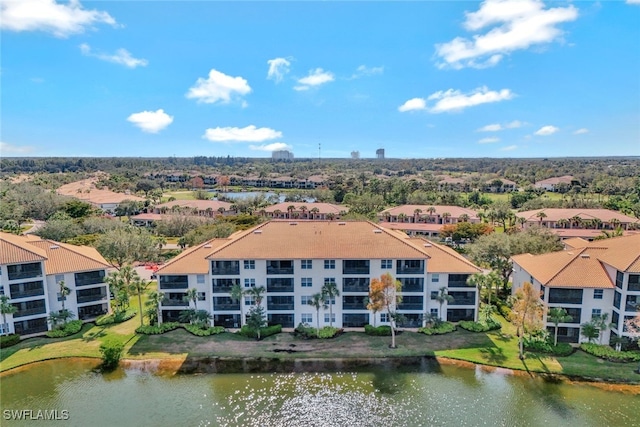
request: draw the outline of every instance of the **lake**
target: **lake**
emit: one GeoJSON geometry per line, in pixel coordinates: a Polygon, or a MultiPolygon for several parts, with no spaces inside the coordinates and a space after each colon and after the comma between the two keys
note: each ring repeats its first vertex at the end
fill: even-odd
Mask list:
{"type": "Polygon", "coordinates": [[[627,393],[608,391],[590,385],[550,382],[540,379],[512,375],[499,371],[489,372],[482,368],[471,369],[429,362],[420,366],[395,372],[381,367],[355,372],[268,374],[200,374],[178,375],[153,369],[121,368],[105,375],[94,371],[97,361],[81,359],[66,359],[38,363],[1,376],[0,403],[3,426],[21,425],[122,426],[368,426],[582,426],[640,426],[640,396],[627,393]],[[38,410],[59,411],[48,415],[69,416],[65,421],[8,421],[22,410],[32,410],[31,417],[38,417],[38,410]]]}

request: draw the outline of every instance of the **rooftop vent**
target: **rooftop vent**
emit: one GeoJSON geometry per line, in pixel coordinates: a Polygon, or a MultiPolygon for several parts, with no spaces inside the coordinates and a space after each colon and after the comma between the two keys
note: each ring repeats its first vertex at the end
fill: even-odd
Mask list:
{"type": "Polygon", "coordinates": [[[57,245],[52,245],[51,244],[50,249],[57,249],[61,246],[57,245]]]}
{"type": "Polygon", "coordinates": [[[425,242],[424,247],[432,247],[432,244],[430,243],[426,243],[425,242]]]}
{"type": "Polygon", "coordinates": [[[254,230],[254,232],[252,233],[257,234],[261,234],[262,232],[262,230],[254,230]]]}
{"type": "Polygon", "coordinates": [[[212,247],[211,244],[207,244],[202,247],[206,248],[211,248],[212,247]]]}
{"type": "Polygon", "coordinates": [[[589,254],[581,254],[580,257],[583,258],[587,259],[591,257],[590,256],[589,254]]]}
{"type": "Polygon", "coordinates": [[[375,229],[372,231],[376,234],[381,234],[382,232],[383,231],[379,229],[375,229]]]}
{"type": "Polygon", "coordinates": [[[338,222],[338,225],[342,226],[346,225],[346,222],[338,222]]]}
{"type": "Polygon", "coordinates": [[[295,226],[299,224],[296,222],[290,222],[289,225],[291,226],[295,226]]]}

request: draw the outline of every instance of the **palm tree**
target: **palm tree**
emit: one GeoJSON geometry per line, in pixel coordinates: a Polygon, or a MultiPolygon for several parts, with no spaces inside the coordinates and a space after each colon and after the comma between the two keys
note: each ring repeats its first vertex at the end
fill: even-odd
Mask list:
{"type": "Polygon", "coordinates": [[[146,290],[150,283],[144,279],[140,277],[136,274],[134,279],[130,282],[128,291],[133,295],[137,295],[139,304],[141,326],[143,326],[143,311],[142,298],[141,300],[142,295],[146,290]]]}
{"type": "Polygon", "coordinates": [[[161,324],[162,323],[161,308],[161,304],[165,297],[165,293],[157,291],[153,291],[149,293],[148,300],[144,303],[148,308],[148,313],[149,323],[152,325],[156,323],[161,324]],[[155,323],[152,319],[153,314],[155,315],[155,323]]]}
{"type": "Polygon", "coordinates": [[[332,305],[333,306],[332,300],[340,295],[340,293],[336,283],[334,281],[330,281],[325,283],[322,288],[322,293],[325,298],[329,299],[330,323],[331,328],[332,327],[333,319],[332,305]]]}
{"type": "Polygon", "coordinates": [[[255,286],[250,288],[246,291],[245,295],[250,296],[253,298],[254,302],[254,306],[256,307],[260,306],[264,297],[264,292],[265,294],[266,290],[264,286],[255,286]]]}
{"type": "Polygon", "coordinates": [[[418,208],[417,207],[414,211],[414,222],[418,222],[420,217],[420,215],[422,212],[422,210],[418,208]]]}
{"type": "Polygon", "coordinates": [[[306,212],[308,209],[306,205],[301,205],[299,208],[300,212],[301,211],[303,219],[305,216],[306,212]]]}
{"type": "Polygon", "coordinates": [[[436,208],[432,206],[430,206],[426,209],[429,214],[429,215],[433,215],[436,211],[436,208]]]}
{"type": "Polygon", "coordinates": [[[0,313],[2,314],[4,330],[4,334],[8,334],[8,326],[6,318],[8,314],[12,315],[18,310],[15,306],[9,302],[10,300],[8,296],[4,295],[0,295],[0,313]]]}
{"type": "Polygon", "coordinates": [[[598,328],[592,323],[590,322],[581,325],[581,334],[586,338],[587,338],[590,343],[593,343],[599,336],[599,332],[598,328]]]}
{"type": "Polygon", "coordinates": [[[289,215],[288,217],[291,218],[292,216],[293,211],[295,210],[295,206],[294,205],[290,205],[287,207],[287,211],[289,215]]]}
{"type": "Polygon", "coordinates": [[[540,211],[535,215],[539,220],[539,224],[541,227],[543,219],[547,217],[546,213],[544,211],[540,211]]]}
{"type": "Polygon", "coordinates": [[[308,300],[308,304],[312,306],[316,309],[317,314],[316,318],[317,328],[317,336],[319,337],[320,324],[320,320],[319,313],[320,309],[327,309],[327,304],[326,304],[324,295],[321,293],[317,293],[312,296],[311,300],[308,300]]]}
{"type": "Polygon", "coordinates": [[[609,313],[604,313],[599,315],[594,316],[591,321],[598,330],[598,340],[601,345],[602,343],[602,337],[604,332],[608,329],[610,325],[609,319],[609,313]]]}
{"type": "Polygon", "coordinates": [[[450,303],[454,302],[454,298],[448,294],[448,292],[447,287],[441,287],[438,294],[435,298],[435,299],[439,304],[440,308],[439,309],[440,319],[443,320],[442,309],[442,307],[445,302],[450,303]]]}
{"type": "Polygon", "coordinates": [[[442,223],[445,224],[447,223],[448,218],[452,217],[450,216],[452,215],[448,212],[443,212],[441,215],[442,219],[442,223]]]}
{"type": "Polygon", "coordinates": [[[61,319],[60,318],[60,312],[58,311],[53,311],[51,312],[50,312],[48,317],[47,320],[51,325],[52,329],[56,329],[56,327],[58,323],[61,319]]]}
{"type": "Polygon", "coordinates": [[[65,286],[65,284],[64,280],[62,280],[58,282],[59,290],[62,306],[62,310],[65,310],[65,301],[67,296],[71,293],[71,289],[65,286]]]}
{"type": "Polygon", "coordinates": [[[192,300],[194,304],[194,308],[197,312],[198,309],[197,306],[198,294],[198,290],[195,288],[192,288],[188,289],[184,297],[184,300],[188,302],[192,300]]]}
{"type": "Polygon", "coordinates": [[[525,217],[518,217],[517,220],[522,230],[524,228],[524,224],[526,224],[527,220],[525,217]]]}
{"type": "Polygon", "coordinates": [[[63,309],[58,312],[59,319],[63,321],[63,325],[66,325],[67,321],[75,317],[75,315],[71,310],[65,309],[63,309]]]}
{"type": "Polygon", "coordinates": [[[319,209],[317,207],[313,207],[309,212],[312,214],[311,217],[311,219],[315,219],[317,214],[319,213],[319,209]]]}
{"type": "Polygon", "coordinates": [[[470,218],[468,214],[464,213],[466,214],[461,214],[458,218],[459,221],[462,222],[468,222],[470,218]]]}
{"type": "Polygon", "coordinates": [[[243,297],[245,292],[240,284],[235,284],[230,291],[230,296],[233,302],[239,301],[240,306],[240,310],[241,318],[240,327],[242,327],[244,323],[243,302],[243,297]]]}
{"type": "Polygon", "coordinates": [[[558,338],[558,328],[560,323],[564,323],[572,321],[572,316],[568,315],[566,309],[557,307],[555,307],[550,309],[547,316],[547,320],[554,324],[554,346],[557,346],[558,338]]]}
{"type": "Polygon", "coordinates": [[[566,226],[570,224],[570,222],[569,220],[564,218],[561,218],[557,220],[556,224],[562,228],[566,228],[566,226]]]}

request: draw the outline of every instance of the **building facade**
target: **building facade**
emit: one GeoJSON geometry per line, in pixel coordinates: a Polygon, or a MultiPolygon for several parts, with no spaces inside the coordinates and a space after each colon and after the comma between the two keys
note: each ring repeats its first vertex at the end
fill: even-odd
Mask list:
{"type": "Polygon", "coordinates": [[[266,290],[262,304],[266,311],[268,323],[292,328],[301,323],[316,325],[318,314],[321,327],[330,324],[340,327],[361,327],[367,324],[386,324],[388,320],[385,313],[372,313],[365,307],[371,280],[388,272],[402,283],[402,302],[396,310],[405,317],[404,327],[421,327],[425,313],[436,314],[451,321],[476,319],[478,298],[476,289],[466,284],[468,276],[481,270],[448,248],[364,221],[342,222],[310,221],[271,221],[249,230],[237,233],[226,239],[215,239],[190,249],[169,262],[158,271],[159,290],[165,293],[166,300],[162,305],[162,320],[175,320],[190,304],[183,299],[188,289],[196,288],[199,294],[198,309],[206,309],[213,315],[213,324],[233,328],[239,327],[245,322],[242,318],[256,302],[247,294],[239,301],[232,299],[231,290],[235,284],[246,290],[256,286],[264,286],[266,290]],[[318,312],[308,303],[313,295],[320,292],[326,283],[335,283],[341,294],[328,303],[332,308],[318,312]],[[434,298],[441,287],[446,287],[455,301],[441,306],[434,298]]]}
{"type": "Polygon", "coordinates": [[[108,287],[105,283],[105,279],[109,265],[94,248],[74,246],[37,238],[0,233],[0,294],[8,296],[12,305],[17,309],[15,313],[6,315],[7,322],[1,325],[2,333],[15,333],[26,336],[44,333],[51,328],[48,318],[50,313],[61,310],[63,306],[63,298],[60,294],[60,282],[70,289],[70,293],[64,299],[64,308],[74,313],[75,317],[81,320],[90,320],[108,312],[110,307],[108,287]]]}

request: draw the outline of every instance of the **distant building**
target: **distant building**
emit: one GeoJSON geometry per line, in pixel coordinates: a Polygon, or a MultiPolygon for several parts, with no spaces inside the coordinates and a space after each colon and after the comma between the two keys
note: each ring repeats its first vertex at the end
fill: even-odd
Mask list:
{"type": "Polygon", "coordinates": [[[277,160],[290,160],[294,159],[294,155],[291,151],[285,150],[278,150],[272,152],[272,159],[277,160]]]}
{"type": "Polygon", "coordinates": [[[351,154],[351,158],[354,159],[358,159],[360,158],[360,154],[359,151],[352,151],[351,154]]]}
{"type": "Polygon", "coordinates": [[[379,159],[384,159],[385,157],[385,150],[382,148],[376,150],[376,158],[379,159]]]}

